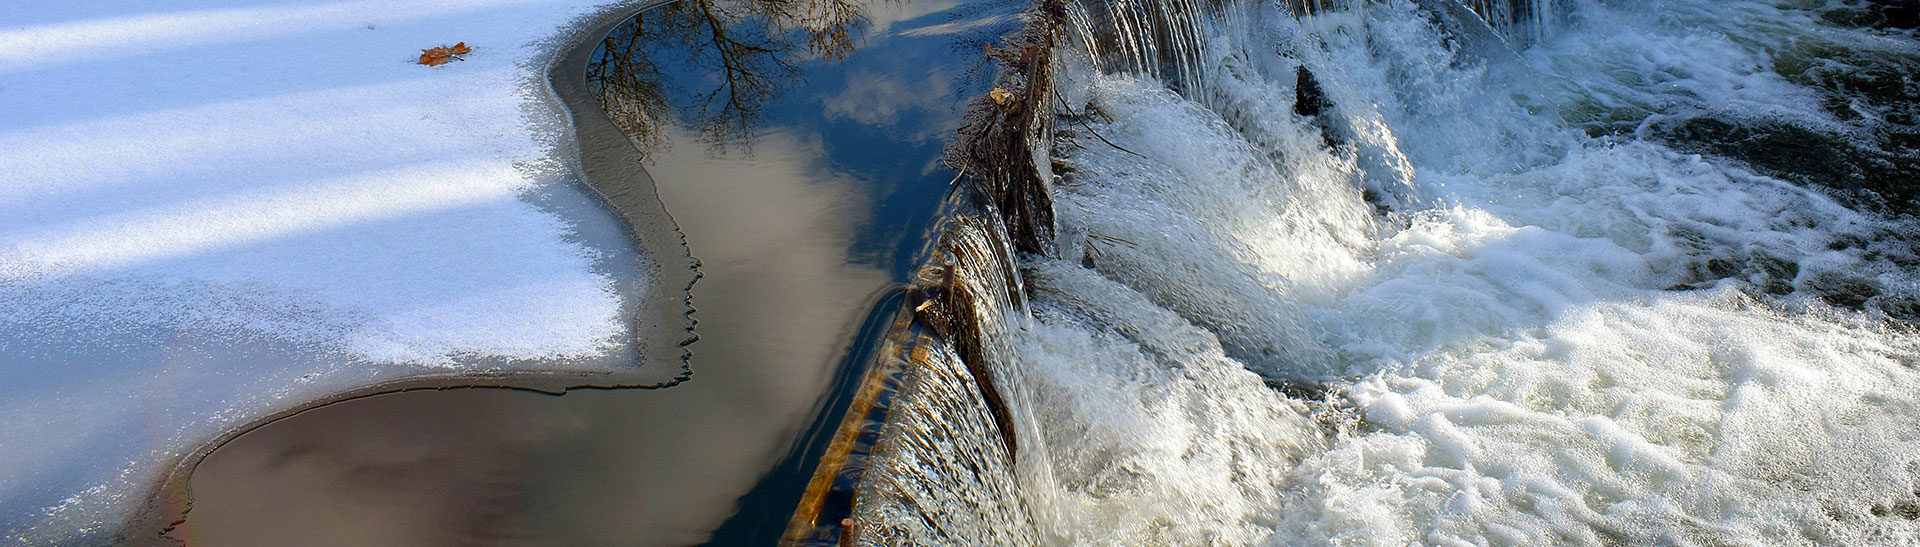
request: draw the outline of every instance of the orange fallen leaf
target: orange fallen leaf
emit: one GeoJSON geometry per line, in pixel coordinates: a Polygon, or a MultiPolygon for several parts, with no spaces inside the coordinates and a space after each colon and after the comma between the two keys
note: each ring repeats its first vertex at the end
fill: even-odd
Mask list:
{"type": "Polygon", "coordinates": [[[446,47],[437,47],[431,49],[423,50],[417,63],[429,66],[436,66],[448,63],[452,54],[451,49],[446,47]]]}
{"type": "Polygon", "coordinates": [[[462,41],[448,49],[453,55],[464,55],[469,53],[473,50],[462,41]]]}

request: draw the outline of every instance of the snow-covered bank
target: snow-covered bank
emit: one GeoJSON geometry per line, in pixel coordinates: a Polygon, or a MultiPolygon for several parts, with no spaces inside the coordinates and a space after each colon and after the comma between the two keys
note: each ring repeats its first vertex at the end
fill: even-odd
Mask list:
{"type": "MultiPolygon", "coordinates": [[[[638,251],[619,217],[576,181],[580,163],[566,111],[548,88],[547,67],[583,28],[630,10],[634,2],[481,0],[437,3],[259,2],[50,3],[13,7],[0,17],[0,269],[0,463],[0,534],[15,543],[109,540],[169,464],[224,431],[335,393],[418,378],[554,369],[618,383],[677,373],[678,348],[662,350],[655,331],[675,328],[647,310],[655,301],[684,303],[677,261],[638,251]],[[462,60],[434,68],[414,63],[421,49],[464,41],[474,49],[462,60]]],[[[681,245],[640,230],[641,250],[681,245]]]]}

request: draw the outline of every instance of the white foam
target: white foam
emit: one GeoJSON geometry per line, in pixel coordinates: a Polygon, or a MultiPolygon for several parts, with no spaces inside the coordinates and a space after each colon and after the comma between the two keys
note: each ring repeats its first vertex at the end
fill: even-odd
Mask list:
{"type": "Polygon", "coordinates": [[[1022,441],[1020,466],[1051,465],[1046,471],[1026,473],[1026,494],[1047,533],[1082,544],[1185,543],[1246,544],[1268,536],[1281,500],[1293,486],[1287,472],[1301,455],[1320,444],[1318,427],[1303,417],[1302,405],[1287,401],[1238,363],[1226,358],[1214,337],[1149,302],[1144,296],[1087,270],[1052,261],[1033,263],[1029,280],[1041,296],[1035,301],[1040,319],[1014,336],[1027,390],[1037,398],[1039,438],[1022,441]],[[1059,477],[1057,482],[1038,481],[1034,477],[1059,477]]]}
{"type": "MultiPolygon", "coordinates": [[[[1722,115],[1839,128],[1806,90],[1772,73],[1769,48],[1816,34],[1830,41],[1872,42],[1812,26],[1807,15],[1770,6],[1672,1],[1626,11],[1580,3],[1572,23],[1510,61],[1463,58],[1410,2],[1367,3],[1250,37],[1305,36],[1292,42],[1218,47],[1204,107],[1131,75],[1096,75],[1064,62],[1066,95],[1114,117],[1087,122],[1118,147],[1077,135],[1065,149],[1069,171],[1055,195],[1069,258],[1090,247],[1093,270],[1051,264],[1038,269],[1060,279],[1097,272],[1218,336],[1227,353],[1269,376],[1319,375],[1351,409],[1318,414],[1340,431],[1298,465],[1277,455],[1264,465],[1291,468],[1284,479],[1263,474],[1246,480],[1282,489],[1275,498],[1201,494],[1279,503],[1254,519],[1196,510],[1215,527],[1078,529],[1085,543],[1241,541],[1258,521],[1277,544],[1802,543],[1913,541],[1920,527],[1900,510],[1920,500],[1920,335],[1876,312],[1833,309],[1818,299],[1822,277],[1855,278],[1892,294],[1915,285],[1914,272],[1846,240],[1915,241],[1914,225],[1850,211],[1819,192],[1755,174],[1731,161],[1678,152],[1651,138],[1588,136],[1580,125],[1608,119],[1540,105],[1603,105],[1614,116],[1722,115]],[[1318,126],[1379,131],[1380,159],[1405,154],[1418,192],[1439,204],[1375,224],[1352,172],[1399,167],[1320,147],[1318,126]],[[1277,48],[1315,71],[1337,111],[1318,125],[1291,112],[1293,63],[1256,58],[1277,48]],[[1318,368],[1260,353],[1261,346],[1327,359],[1318,368]]],[[[1087,418],[1121,433],[1083,442],[1128,445],[1149,423],[1166,432],[1222,419],[1224,407],[1302,411],[1253,392],[1212,391],[1215,410],[1176,418],[1155,415],[1151,405],[1113,404],[1100,410],[1128,415],[1087,418]]],[[[1079,341],[1110,329],[1136,341],[1173,328],[1155,323],[1103,326],[1042,315],[1041,334],[1079,341]]],[[[1036,365],[1056,376],[1092,375],[1112,361],[1099,350],[1040,350],[1036,365]]],[[[1095,389],[1123,402],[1152,390],[1120,383],[1095,389]]],[[[1203,484],[1208,465],[1150,471],[1203,484]]],[[[1113,293],[1088,286],[1065,291],[1088,301],[1113,293]]],[[[1091,481],[1065,460],[1060,482],[1091,481]]]]}

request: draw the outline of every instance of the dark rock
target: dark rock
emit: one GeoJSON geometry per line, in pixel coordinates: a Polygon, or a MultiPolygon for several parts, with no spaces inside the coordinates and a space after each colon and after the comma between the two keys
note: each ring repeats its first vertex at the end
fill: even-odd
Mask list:
{"type": "Polygon", "coordinates": [[[1297,67],[1296,100],[1294,111],[1297,115],[1308,117],[1317,116],[1331,106],[1324,93],[1311,71],[1304,66],[1297,67]]]}

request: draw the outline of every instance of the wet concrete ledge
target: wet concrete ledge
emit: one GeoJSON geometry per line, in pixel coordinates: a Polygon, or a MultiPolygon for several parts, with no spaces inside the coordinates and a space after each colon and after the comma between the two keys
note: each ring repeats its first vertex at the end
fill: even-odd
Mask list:
{"type": "MultiPolygon", "coordinates": [[[[580,18],[548,43],[550,54],[531,63],[544,68],[546,86],[540,103],[529,108],[544,109],[552,119],[570,122],[570,128],[554,131],[556,153],[566,167],[560,179],[578,181],[621,221],[637,250],[649,290],[626,305],[636,357],[628,366],[603,370],[499,370],[415,375],[331,394],[235,427],[185,454],[171,467],[122,529],[107,537],[75,538],[78,542],[129,545],[185,545],[185,540],[170,535],[193,507],[189,481],[195,468],[213,451],[248,432],[301,413],[340,402],[406,391],[462,389],[504,389],[563,395],[570,390],[655,389],[671,387],[691,378],[689,346],[697,340],[690,290],[700,277],[698,261],[691,254],[684,236],[658,196],[654,181],[642,166],[642,156],[606,114],[585,84],[585,67],[608,32],[639,13],[675,0],[641,0],[617,5],[580,18]]],[[[540,361],[507,361],[499,364],[523,368],[540,361]]]]}

